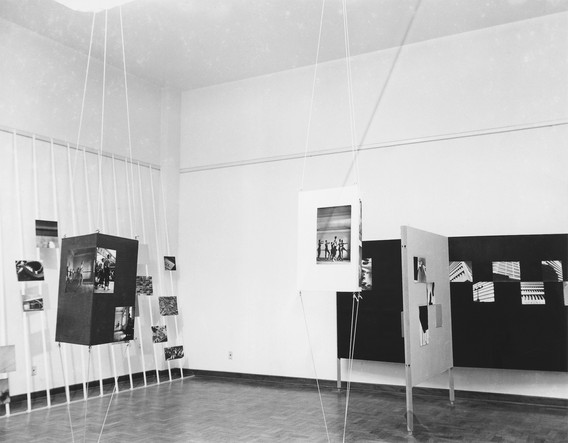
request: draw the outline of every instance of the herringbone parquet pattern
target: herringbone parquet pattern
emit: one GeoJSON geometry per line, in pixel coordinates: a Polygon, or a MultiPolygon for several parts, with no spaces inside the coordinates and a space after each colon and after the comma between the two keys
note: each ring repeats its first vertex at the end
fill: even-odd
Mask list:
{"type": "MultiPolygon", "coordinates": [[[[0,442],[94,442],[98,441],[111,443],[140,442],[327,442],[326,432],[316,388],[308,386],[206,376],[202,375],[130,391],[126,389],[112,396],[90,398],[88,402],[79,401],[67,407],[61,406],[0,418],[0,442]]],[[[457,441],[482,442],[568,442],[568,410],[561,407],[544,407],[458,398],[453,408],[444,397],[415,396],[415,433],[407,435],[405,424],[405,399],[403,395],[360,390],[351,390],[345,442],[400,442],[407,441],[442,442],[457,441]]],[[[322,393],[331,442],[342,442],[346,392],[337,392],[327,387],[322,393]]]]}

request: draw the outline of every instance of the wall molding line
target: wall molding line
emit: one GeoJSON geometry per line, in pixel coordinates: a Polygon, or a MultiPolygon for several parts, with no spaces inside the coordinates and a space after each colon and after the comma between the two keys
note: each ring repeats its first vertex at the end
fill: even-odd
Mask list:
{"type": "MultiPolygon", "coordinates": [[[[77,146],[77,144],[63,140],[53,138],[48,136],[35,134],[31,132],[15,129],[0,125],[0,132],[3,132],[11,134],[15,134],[18,136],[31,139],[35,138],[36,140],[48,143],[54,142],[52,144],[62,147],[67,148],[68,146],[72,149],[83,151],[95,155],[100,155],[99,150],[87,146],[81,145],[77,146]]],[[[140,166],[157,170],[161,170],[161,166],[153,163],[138,160],[134,158],[130,159],[129,157],[112,153],[104,150],[101,155],[106,158],[122,161],[136,165],[140,164],[140,166]]]]}
{"type": "MultiPolygon", "coordinates": [[[[562,120],[546,121],[529,124],[491,128],[470,131],[451,133],[408,139],[393,140],[375,144],[361,145],[358,151],[366,151],[398,147],[402,147],[435,142],[503,134],[524,131],[559,127],[568,125],[568,120],[562,120]]],[[[251,159],[232,162],[216,163],[184,168],[180,168],[180,174],[193,173],[221,169],[277,162],[304,159],[304,153],[293,154],[265,157],[260,157],[251,159]]],[[[338,148],[317,150],[307,153],[307,157],[314,157],[352,153],[352,146],[344,146],[338,148]]]]}

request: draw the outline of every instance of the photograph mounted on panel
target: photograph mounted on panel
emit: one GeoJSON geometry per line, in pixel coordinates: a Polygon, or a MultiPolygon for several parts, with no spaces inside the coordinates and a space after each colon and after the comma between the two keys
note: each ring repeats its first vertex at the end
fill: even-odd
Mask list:
{"type": "Polygon", "coordinates": [[[126,306],[122,307],[116,307],[115,309],[114,330],[113,341],[118,342],[129,341],[134,339],[134,307],[130,306],[126,306]]]}
{"type": "Polygon", "coordinates": [[[413,266],[414,278],[414,282],[421,283],[427,283],[426,268],[426,259],[422,257],[413,257],[413,266]]]}
{"type": "Polygon", "coordinates": [[[43,311],[44,309],[44,305],[43,298],[37,298],[33,299],[25,300],[23,302],[23,311],[27,312],[30,311],[43,311]]]}
{"type": "Polygon", "coordinates": [[[96,252],[95,275],[94,293],[114,293],[114,286],[116,279],[116,265],[117,255],[116,250],[101,247],[97,247],[96,252]]]}
{"type": "Polygon", "coordinates": [[[36,240],[36,247],[41,248],[56,248],[59,246],[58,231],[58,225],[57,221],[35,220],[36,240]]]}
{"type": "Polygon", "coordinates": [[[368,291],[372,290],[372,258],[364,258],[361,262],[361,269],[360,286],[362,291],[368,291]]]}
{"type": "Polygon", "coordinates": [[[164,266],[166,271],[176,271],[176,258],[173,256],[164,256],[164,266]]]}
{"type": "Polygon", "coordinates": [[[6,345],[4,346],[0,346],[0,373],[5,373],[12,372],[16,371],[15,345],[6,345]]]}
{"type": "Polygon", "coordinates": [[[495,302],[495,297],[494,286],[493,282],[475,282],[472,287],[473,291],[473,302],[495,302]]]}
{"type": "Polygon", "coordinates": [[[0,405],[2,405],[10,403],[9,382],[7,378],[5,379],[0,379],[0,405]]]}
{"type": "Polygon", "coordinates": [[[162,343],[167,341],[167,326],[165,325],[163,326],[159,325],[157,326],[151,326],[153,337],[153,343],[162,343]]]}
{"type": "Polygon", "coordinates": [[[18,281],[22,282],[29,281],[40,281],[44,280],[44,270],[43,265],[41,261],[36,261],[16,260],[15,262],[18,281]]]}
{"type": "Polygon", "coordinates": [[[520,266],[520,262],[516,261],[500,261],[496,262],[492,262],[493,281],[511,281],[516,282],[520,281],[521,277],[520,266]]]}
{"type": "Polygon", "coordinates": [[[159,305],[160,315],[165,316],[178,315],[177,297],[171,296],[158,297],[159,305]]]}
{"type": "Polygon", "coordinates": [[[85,248],[69,249],[67,254],[66,265],[66,275],[64,293],[88,294],[92,292],[94,281],[94,268],[96,253],[96,249],[93,247],[85,248]]]}
{"type": "Polygon", "coordinates": [[[546,305],[545,295],[544,282],[521,282],[521,305],[546,305]]]}
{"type": "Polygon", "coordinates": [[[542,281],[551,282],[559,282],[563,281],[563,276],[562,261],[558,260],[544,260],[541,262],[542,268],[542,281]]]}
{"type": "Polygon", "coordinates": [[[180,359],[184,357],[184,351],[183,346],[171,346],[173,347],[168,347],[164,348],[165,360],[167,361],[171,360],[180,359]]]}
{"type": "Polygon", "coordinates": [[[153,285],[151,276],[136,276],[136,295],[142,295],[151,296],[153,293],[153,285]]]}
{"type": "Polygon", "coordinates": [[[449,267],[449,274],[450,282],[473,282],[472,266],[472,262],[468,261],[451,261],[449,267]]]}
{"type": "Polygon", "coordinates": [[[431,305],[435,304],[435,283],[431,282],[426,284],[427,304],[431,305]]]}
{"type": "Polygon", "coordinates": [[[563,288],[564,302],[564,306],[568,306],[568,282],[563,282],[563,288]]]}
{"type": "Polygon", "coordinates": [[[426,346],[429,342],[429,336],[428,313],[428,305],[422,305],[418,307],[419,309],[419,318],[420,322],[419,335],[419,340],[420,346],[426,346]]]}
{"type": "Polygon", "coordinates": [[[351,235],[351,205],[317,208],[316,262],[319,264],[333,264],[345,262],[350,262],[351,252],[350,254],[351,247],[350,243],[351,235]]]}

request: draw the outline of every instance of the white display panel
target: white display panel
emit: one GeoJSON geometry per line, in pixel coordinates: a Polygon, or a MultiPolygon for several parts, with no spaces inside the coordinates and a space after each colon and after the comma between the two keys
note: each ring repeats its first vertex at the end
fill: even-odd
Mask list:
{"type": "Polygon", "coordinates": [[[361,205],[357,186],[346,187],[304,192],[299,192],[298,219],[298,290],[331,291],[360,291],[359,281],[361,262],[362,237],[361,232],[361,205]]]}

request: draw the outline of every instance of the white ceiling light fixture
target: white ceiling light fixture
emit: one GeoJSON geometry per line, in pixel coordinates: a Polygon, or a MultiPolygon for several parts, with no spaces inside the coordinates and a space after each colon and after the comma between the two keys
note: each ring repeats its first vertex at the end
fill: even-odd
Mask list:
{"type": "Polygon", "coordinates": [[[135,0],[54,0],[57,2],[73,10],[83,12],[98,12],[103,10],[107,10],[133,1],[135,0]]]}

